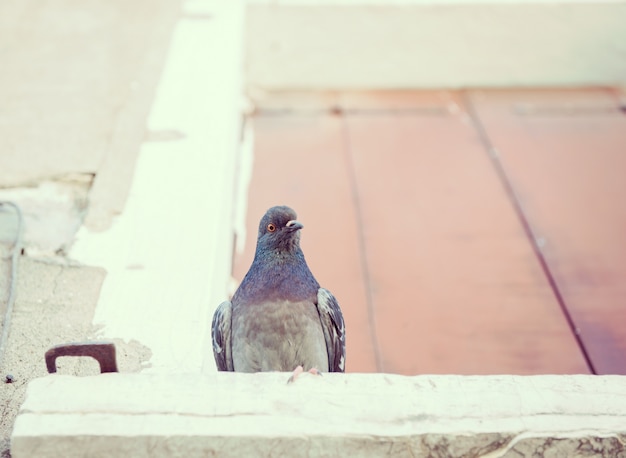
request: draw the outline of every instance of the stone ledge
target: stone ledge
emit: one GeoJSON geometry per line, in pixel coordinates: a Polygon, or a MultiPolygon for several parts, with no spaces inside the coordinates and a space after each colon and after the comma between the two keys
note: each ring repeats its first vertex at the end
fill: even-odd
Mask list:
{"type": "Polygon", "coordinates": [[[107,374],[90,377],[50,376],[32,381],[11,437],[13,458],[30,457],[126,456],[143,457],[216,455],[223,456],[444,456],[496,457],[507,456],[626,456],[626,376],[406,376],[382,374],[325,374],[322,378],[305,374],[293,384],[286,384],[288,373],[241,374],[216,373],[207,375],[107,374]]]}

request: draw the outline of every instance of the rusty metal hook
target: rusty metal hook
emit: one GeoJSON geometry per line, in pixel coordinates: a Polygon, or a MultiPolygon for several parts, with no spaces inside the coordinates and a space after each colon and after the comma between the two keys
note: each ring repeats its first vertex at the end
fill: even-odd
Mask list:
{"type": "Polygon", "coordinates": [[[116,357],[116,351],[114,343],[109,341],[91,341],[89,342],[76,342],[57,345],[49,349],[45,354],[45,362],[49,373],[56,373],[57,369],[56,364],[57,357],[68,356],[88,356],[97,360],[100,366],[101,373],[112,372],[118,372],[116,357]]]}

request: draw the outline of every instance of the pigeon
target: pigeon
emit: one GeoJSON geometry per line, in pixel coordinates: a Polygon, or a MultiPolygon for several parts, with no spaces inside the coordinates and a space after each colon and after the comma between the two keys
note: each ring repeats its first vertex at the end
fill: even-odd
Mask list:
{"type": "Polygon", "coordinates": [[[231,300],[221,303],[214,314],[212,324],[213,351],[218,370],[240,372],[293,371],[292,382],[303,369],[312,373],[345,371],[345,328],[343,316],[337,300],[330,291],[320,287],[307,265],[300,243],[300,231],[304,226],[297,220],[295,211],[286,206],[276,206],[269,209],[260,221],[255,255],[251,266],[231,300]]]}

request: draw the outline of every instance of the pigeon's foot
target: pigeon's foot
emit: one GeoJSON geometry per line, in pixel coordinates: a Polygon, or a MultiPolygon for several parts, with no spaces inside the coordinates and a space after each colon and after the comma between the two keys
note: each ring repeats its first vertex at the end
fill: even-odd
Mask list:
{"type": "Polygon", "coordinates": [[[293,383],[296,379],[304,370],[302,366],[297,366],[292,373],[292,374],[287,381],[287,383],[293,383]]]}
{"type": "MultiPolygon", "coordinates": [[[[293,372],[291,376],[289,378],[287,382],[288,383],[293,383],[299,375],[303,373],[304,371],[303,367],[302,366],[298,366],[293,372]]],[[[322,376],[322,373],[316,368],[312,368],[307,371],[307,372],[313,375],[322,376]]]]}

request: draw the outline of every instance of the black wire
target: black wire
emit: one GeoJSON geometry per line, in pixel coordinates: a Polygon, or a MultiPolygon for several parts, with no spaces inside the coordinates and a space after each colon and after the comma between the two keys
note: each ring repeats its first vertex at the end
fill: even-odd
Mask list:
{"type": "Polygon", "coordinates": [[[22,239],[23,217],[22,212],[19,206],[13,202],[9,201],[0,201],[0,207],[8,206],[13,208],[17,216],[17,232],[15,237],[11,255],[11,277],[9,285],[9,293],[7,301],[7,306],[4,319],[2,323],[2,334],[0,337],[0,368],[3,368],[4,359],[13,309],[15,299],[17,275],[18,257],[20,256],[22,247],[22,239]]]}

